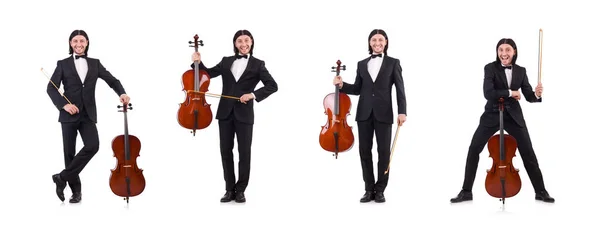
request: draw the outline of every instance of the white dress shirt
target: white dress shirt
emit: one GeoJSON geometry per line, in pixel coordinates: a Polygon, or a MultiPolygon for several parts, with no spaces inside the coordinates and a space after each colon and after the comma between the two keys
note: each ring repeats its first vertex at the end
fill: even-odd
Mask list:
{"type": "Polygon", "coordinates": [[[75,58],[75,55],[77,54],[73,54],[73,57],[76,69],[79,76],[82,82],[83,83],[87,74],[88,70],[87,60],[86,59],[82,57],[78,59],[75,58]]]}
{"type": "MultiPolygon", "coordinates": [[[[248,61],[250,57],[250,54],[248,54],[248,58],[241,58],[234,60],[234,61],[230,69],[234,77],[236,82],[238,81],[247,67],[248,61]]],[[[256,98],[254,94],[255,93],[251,93],[254,99],[256,98]]]]}
{"type": "Polygon", "coordinates": [[[382,54],[382,57],[378,57],[372,58],[369,60],[367,65],[368,67],[368,71],[374,83],[376,79],[381,67],[383,59],[384,56],[386,55],[382,54]]]}

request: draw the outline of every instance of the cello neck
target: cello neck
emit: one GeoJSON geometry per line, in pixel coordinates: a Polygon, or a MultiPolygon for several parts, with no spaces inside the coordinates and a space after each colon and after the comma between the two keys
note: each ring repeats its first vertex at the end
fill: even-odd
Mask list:
{"type": "Polygon", "coordinates": [[[337,115],[339,114],[339,88],[338,86],[334,86],[335,88],[334,105],[334,113],[332,114],[337,115]]]}
{"type": "MultiPolygon", "coordinates": [[[[200,84],[199,67],[199,61],[194,61],[194,91],[198,92],[200,88],[200,84]]],[[[190,44],[192,44],[194,45],[190,47],[194,47],[196,53],[197,51],[198,53],[198,45],[203,46],[203,42],[202,40],[198,40],[199,38],[197,34],[194,37],[194,41],[189,41],[190,44]]]]}
{"type": "MultiPolygon", "coordinates": [[[[339,87],[337,86],[333,86],[335,87],[334,106],[334,115],[338,115],[339,113],[339,87]]],[[[337,59],[336,66],[332,67],[333,71],[334,72],[336,73],[336,77],[340,75],[341,70],[346,70],[346,66],[345,65],[341,65],[341,61],[337,59]]]]}
{"type": "Polygon", "coordinates": [[[499,141],[500,147],[500,160],[503,161],[505,160],[505,146],[504,127],[503,117],[504,107],[504,100],[501,98],[500,97],[499,104],[499,127],[500,139],[499,137],[500,143],[499,141]]]}

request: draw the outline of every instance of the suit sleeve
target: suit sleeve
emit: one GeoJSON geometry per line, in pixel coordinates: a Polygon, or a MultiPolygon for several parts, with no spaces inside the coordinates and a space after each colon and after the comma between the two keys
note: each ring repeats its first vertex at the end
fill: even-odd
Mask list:
{"type": "Polygon", "coordinates": [[[362,78],[359,72],[360,72],[359,68],[360,64],[360,61],[357,65],[356,77],[354,82],[355,83],[351,84],[344,82],[342,87],[340,90],[341,92],[353,95],[359,95],[362,85],[362,78]]]}
{"type": "Polygon", "coordinates": [[[63,80],[63,71],[59,61],[58,61],[54,72],[50,80],[53,82],[48,82],[47,87],[47,93],[55,106],[58,110],[62,110],[65,105],[69,104],[66,99],[62,96],[58,90],[54,85],[55,85],[59,88],[60,88],[62,80],[63,80]]]}
{"type": "Polygon", "coordinates": [[[484,82],[483,86],[484,96],[487,100],[492,101],[497,101],[501,98],[507,99],[510,95],[510,91],[505,89],[495,89],[494,84],[494,75],[492,67],[489,65],[485,67],[484,68],[484,82]]]}
{"type": "Polygon", "coordinates": [[[278,85],[269,72],[266,67],[264,61],[260,61],[259,76],[261,82],[262,82],[264,86],[259,89],[255,90],[253,93],[257,102],[259,102],[265,99],[269,96],[274,93],[278,90],[278,85]]]}
{"type": "Polygon", "coordinates": [[[398,114],[406,114],[406,100],[404,83],[402,73],[402,69],[399,60],[397,60],[397,62],[394,67],[393,74],[393,81],[395,85],[396,89],[397,99],[398,110],[398,114]]]}
{"type": "MultiPolygon", "coordinates": [[[[207,71],[208,74],[211,79],[219,76],[222,74],[222,65],[224,58],[222,58],[222,59],[218,64],[211,68],[207,68],[203,63],[202,60],[199,64],[199,69],[207,71]]],[[[192,69],[194,69],[194,63],[192,63],[191,66],[192,69]]]]}
{"type": "Polygon", "coordinates": [[[105,81],[109,87],[111,87],[115,92],[118,96],[120,96],[124,94],[126,94],[126,92],[122,85],[120,81],[116,78],[108,71],[106,69],[101,63],[98,59],[98,77],[105,81]]]}
{"type": "Polygon", "coordinates": [[[528,79],[528,78],[525,67],[524,69],[523,67],[524,73],[524,77],[522,81],[521,88],[521,90],[525,98],[528,102],[541,102],[542,100],[541,96],[539,99],[538,99],[535,94],[535,92],[529,82],[528,79]]]}

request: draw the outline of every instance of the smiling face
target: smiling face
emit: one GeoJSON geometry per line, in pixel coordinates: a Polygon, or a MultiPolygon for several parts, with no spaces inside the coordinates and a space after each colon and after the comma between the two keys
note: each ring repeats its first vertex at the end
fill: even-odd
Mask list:
{"type": "Polygon", "coordinates": [[[240,55],[245,55],[249,53],[251,49],[253,43],[251,38],[247,35],[242,35],[238,37],[235,42],[235,45],[238,50],[240,55]]]}
{"type": "Polygon", "coordinates": [[[512,63],[513,58],[516,52],[517,51],[513,49],[511,45],[507,44],[501,44],[498,48],[497,52],[498,56],[501,61],[502,64],[506,66],[511,65],[512,63]]]}
{"type": "Polygon", "coordinates": [[[85,54],[85,51],[87,47],[88,43],[87,39],[83,36],[81,35],[77,35],[71,39],[70,44],[73,50],[76,55],[81,55],[85,54]]]}
{"type": "Polygon", "coordinates": [[[373,54],[379,54],[383,53],[386,45],[387,45],[387,41],[384,36],[380,34],[376,34],[369,40],[369,44],[370,44],[372,51],[373,49],[373,54]]]}

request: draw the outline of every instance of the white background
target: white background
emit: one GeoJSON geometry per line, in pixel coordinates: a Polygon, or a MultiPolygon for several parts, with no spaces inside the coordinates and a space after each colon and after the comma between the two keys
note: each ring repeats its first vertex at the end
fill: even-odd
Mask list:
{"type": "MultiPolygon", "coordinates": [[[[70,225],[72,221],[89,226],[123,226],[127,224],[159,224],[163,226],[213,226],[236,225],[277,226],[386,223],[396,226],[422,226],[429,224],[492,226],[496,223],[521,226],[528,223],[582,226],[599,210],[593,205],[598,201],[597,165],[598,161],[596,107],[598,35],[593,21],[600,21],[594,6],[576,1],[550,3],[546,1],[421,1],[417,2],[383,1],[306,1],[269,3],[265,1],[164,1],[160,3],[124,1],[5,1],[0,8],[2,24],[0,74],[3,78],[2,101],[2,138],[0,202],[2,226],[22,226],[29,224],[48,226],[70,225]],[[339,58],[348,68],[342,74],[345,81],[353,84],[357,62],[368,56],[368,33],[375,28],[385,29],[389,37],[389,55],[401,59],[408,103],[408,120],[400,132],[392,166],[385,204],[359,204],[363,189],[357,139],[354,148],[336,159],[319,147],[318,132],[326,120],[322,104],[323,97],[333,91],[331,68],[339,58]],[[63,169],[62,136],[57,112],[46,93],[47,78],[39,71],[41,66],[51,75],[58,60],[68,56],[68,36],[75,29],[84,29],[90,36],[90,57],[97,58],[122,82],[135,108],[129,112],[130,133],[140,138],[142,145],[138,166],[144,170],[147,186],[142,195],[132,198],[129,207],[109,190],[108,179],[116,162],[110,145],[113,138],[123,133],[123,115],[117,111],[118,97],[102,80],[98,81],[97,92],[100,150],[82,173],[83,199],[81,204],[61,204],[55,195],[51,175],[63,169]],[[238,29],[249,29],[255,37],[255,57],[263,60],[279,86],[279,91],[255,106],[255,120],[250,183],[246,192],[248,202],[244,205],[219,203],[224,187],[219,149],[217,120],[194,137],[176,122],[178,106],[184,99],[180,77],[190,67],[192,50],[187,43],[197,33],[206,45],[200,48],[206,66],[216,65],[223,56],[233,55],[232,37],[238,29]],[[522,192],[508,200],[504,212],[497,200],[487,195],[484,188],[485,171],[492,163],[485,148],[482,153],[474,189],[475,202],[450,206],[449,199],[458,193],[462,185],[467,149],[485,103],[482,90],[483,66],[495,59],[495,45],[500,38],[515,38],[519,53],[518,64],[527,68],[531,85],[535,87],[537,80],[538,28],[544,28],[543,66],[544,103],[521,103],[547,188],[557,203],[545,204],[534,201],[534,193],[519,154],[513,164],[521,170],[522,192]]],[[[349,122],[358,136],[355,118],[358,96],[352,96],[353,103],[349,122]]],[[[221,93],[221,77],[211,80],[210,92],[221,93]]],[[[209,99],[215,114],[219,99],[209,99]]],[[[77,150],[83,146],[79,138],[77,150]]]]}

